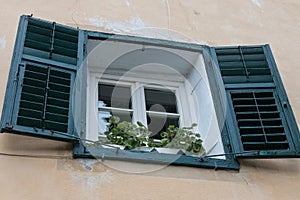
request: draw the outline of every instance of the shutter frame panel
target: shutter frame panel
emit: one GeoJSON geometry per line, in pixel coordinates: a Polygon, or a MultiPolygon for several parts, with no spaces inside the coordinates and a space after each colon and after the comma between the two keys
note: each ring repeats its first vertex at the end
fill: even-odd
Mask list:
{"type": "Polygon", "coordinates": [[[21,16],[11,65],[1,119],[1,132],[5,132],[64,141],[72,142],[77,141],[77,134],[74,129],[74,125],[72,113],[72,91],[77,69],[83,58],[81,45],[83,33],[79,30],[43,20],[33,18],[29,16],[21,16]],[[40,54],[27,55],[28,49],[32,49],[32,52],[44,52],[40,54]],[[72,56],[73,63],[66,59],[56,59],[66,56],[72,56]],[[41,30],[36,33],[32,31],[32,26],[38,26],[41,30]],[[49,33],[58,33],[57,37],[50,37],[44,34],[49,33]],[[74,44],[71,48],[62,46],[68,42],[74,44]],[[64,44],[60,41],[66,41],[64,44]],[[56,27],[56,30],[51,28],[56,27]],[[48,52],[46,47],[49,47],[48,52]]]}
{"type": "Polygon", "coordinates": [[[237,47],[216,47],[215,50],[216,56],[224,83],[224,84],[233,83],[259,83],[272,82],[272,78],[270,70],[265,56],[263,46],[239,46],[237,47]]]}
{"type": "Polygon", "coordinates": [[[78,30],[67,28],[61,25],[56,24],[55,22],[51,23],[39,20],[28,18],[27,23],[27,29],[24,43],[24,47],[23,54],[48,59],[73,65],[77,65],[77,61],[78,41],[78,30]]]}
{"type": "MultiPolygon", "coordinates": [[[[230,128],[229,133],[233,148],[237,158],[277,158],[300,157],[300,140],[298,127],[290,105],[272,53],[269,45],[263,45],[259,46],[216,47],[212,53],[218,67],[223,80],[227,96],[228,111],[227,116],[227,123],[230,128]],[[244,49],[249,54],[255,54],[259,52],[260,56],[256,57],[262,60],[256,63],[248,61],[254,66],[255,65],[265,68],[267,63],[268,70],[261,74],[256,72],[252,79],[246,76],[251,74],[244,73],[243,78],[238,79],[231,74],[227,74],[222,71],[224,68],[224,55],[231,59],[225,66],[226,69],[236,67],[236,63],[242,59],[236,55],[240,52],[240,49],[244,49]],[[274,95],[263,98],[257,98],[256,95],[270,95],[274,95]],[[235,53],[235,58],[230,55],[235,53]],[[249,94],[254,95],[247,98],[249,94]],[[261,57],[262,52],[265,58],[261,57]],[[277,118],[273,118],[276,114],[277,118]],[[234,58],[238,60],[231,60],[234,58]]],[[[257,58],[248,56],[247,60],[250,58],[256,59],[257,58]]]]}
{"type": "Polygon", "coordinates": [[[286,128],[286,120],[281,110],[278,106],[278,96],[275,89],[244,89],[242,90],[234,90],[228,91],[228,98],[232,101],[228,103],[233,105],[233,114],[235,117],[234,121],[237,126],[239,133],[241,145],[239,151],[273,151],[274,149],[287,152],[287,150],[295,151],[295,148],[289,129],[286,128]],[[259,97],[259,95],[263,95],[266,97],[259,97]]]}

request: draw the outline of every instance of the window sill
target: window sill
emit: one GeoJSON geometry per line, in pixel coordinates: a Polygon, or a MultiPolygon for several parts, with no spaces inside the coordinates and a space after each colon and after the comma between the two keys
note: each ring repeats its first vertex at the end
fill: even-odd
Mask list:
{"type": "Polygon", "coordinates": [[[181,154],[169,154],[161,152],[155,151],[148,152],[146,151],[124,150],[117,148],[90,147],[86,147],[81,143],[76,143],[73,149],[73,158],[93,158],[103,160],[117,160],[144,163],[161,164],[170,165],[187,166],[203,168],[218,169],[239,170],[239,164],[235,158],[231,156],[226,156],[225,160],[221,159],[211,158],[203,158],[192,156],[185,155],[181,154]]]}
{"type": "Polygon", "coordinates": [[[134,149],[130,150],[125,147],[121,145],[111,144],[106,144],[98,146],[88,145],[87,144],[87,149],[91,148],[92,147],[99,148],[124,150],[127,151],[141,153],[148,153],[155,152],[163,154],[183,155],[189,155],[194,157],[198,157],[202,156],[200,154],[198,155],[190,153],[186,153],[182,150],[177,148],[157,147],[148,147],[146,146],[138,147],[134,149]]]}

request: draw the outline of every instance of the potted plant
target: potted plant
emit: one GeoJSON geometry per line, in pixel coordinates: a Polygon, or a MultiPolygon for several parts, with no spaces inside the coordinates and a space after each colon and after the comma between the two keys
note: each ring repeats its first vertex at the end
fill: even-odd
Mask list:
{"type": "Polygon", "coordinates": [[[187,155],[199,156],[205,152],[205,151],[202,145],[202,141],[200,138],[200,134],[193,131],[198,124],[193,124],[189,127],[184,127],[180,128],[173,125],[170,125],[166,131],[161,133],[160,134],[162,138],[159,142],[155,142],[152,137],[150,139],[151,132],[139,121],[136,125],[129,122],[124,121],[120,121],[120,118],[116,116],[111,116],[108,121],[109,123],[107,126],[108,130],[104,133],[106,136],[107,141],[98,142],[98,144],[108,144],[119,145],[127,149],[132,150],[151,151],[152,148],[155,148],[158,152],[162,153],[181,154],[183,153],[187,155]]]}

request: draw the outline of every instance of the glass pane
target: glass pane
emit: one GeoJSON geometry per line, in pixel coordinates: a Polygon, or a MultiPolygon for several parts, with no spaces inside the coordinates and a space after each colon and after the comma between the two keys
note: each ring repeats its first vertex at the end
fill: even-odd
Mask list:
{"type": "Polygon", "coordinates": [[[150,114],[147,114],[147,119],[148,129],[152,132],[152,136],[151,137],[155,139],[162,139],[160,135],[160,133],[166,131],[169,126],[170,125],[174,125],[175,127],[179,127],[179,116],[154,116],[150,114]]]}
{"type": "Polygon", "coordinates": [[[176,98],[175,94],[171,91],[166,91],[151,89],[146,89],[145,87],[146,110],[150,111],[149,110],[153,111],[162,112],[177,113],[176,98]]]}
{"type": "Polygon", "coordinates": [[[98,92],[99,106],[105,107],[109,107],[122,108],[131,109],[131,94],[130,87],[118,86],[111,85],[105,84],[99,84],[98,87],[98,92]]]}
{"type": "Polygon", "coordinates": [[[126,111],[124,112],[123,110],[122,112],[114,111],[100,110],[98,111],[99,119],[99,133],[103,134],[104,132],[108,130],[107,127],[107,125],[109,125],[108,121],[111,116],[118,116],[120,119],[120,121],[126,121],[131,122],[132,120],[132,112],[126,111]]]}

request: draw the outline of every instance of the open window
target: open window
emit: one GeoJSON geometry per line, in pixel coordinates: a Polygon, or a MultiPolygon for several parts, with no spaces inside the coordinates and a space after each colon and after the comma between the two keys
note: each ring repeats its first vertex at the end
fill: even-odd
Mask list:
{"type": "Polygon", "coordinates": [[[82,134],[81,137],[94,141],[98,141],[99,137],[103,137],[108,123],[107,118],[112,115],[119,116],[122,120],[131,122],[135,125],[138,121],[147,126],[152,133],[151,137],[157,140],[161,139],[160,133],[168,128],[169,124],[178,127],[188,127],[196,123],[195,131],[200,133],[203,140],[203,145],[206,150],[208,155],[217,155],[218,159],[225,160],[223,144],[221,133],[218,123],[213,98],[208,80],[209,75],[206,70],[206,66],[202,49],[192,51],[174,46],[170,47],[155,45],[151,42],[145,43],[132,42],[122,40],[115,36],[105,39],[101,36],[94,36],[87,39],[87,58],[79,73],[78,87],[82,81],[81,75],[86,73],[87,87],[83,86],[77,90],[81,92],[86,90],[87,103],[86,114],[86,127],[80,127],[86,135],[82,134]]]}
{"type": "Polygon", "coordinates": [[[22,16],[20,22],[11,65],[1,119],[1,132],[18,134],[72,142],[74,146],[74,157],[104,156],[108,159],[130,160],[140,162],[168,163],[191,166],[212,168],[239,169],[237,158],[277,158],[300,157],[299,131],[269,46],[212,47],[162,40],[125,36],[80,30],[27,16],[22,16]],[[123,150],[101,147],[86,148],[85,141],[96,141],[103,136],[107,123],[106,119],[112,115],[118,115],[122,120],[134,123],[141,122],[154,133],[150,136],[157,140],[161,139],[158,133],[170,124],[181,127],[197,123],[196,129],[201,135],[206,153],[200,157],[154,152],[144,152],[123,150]]]}

